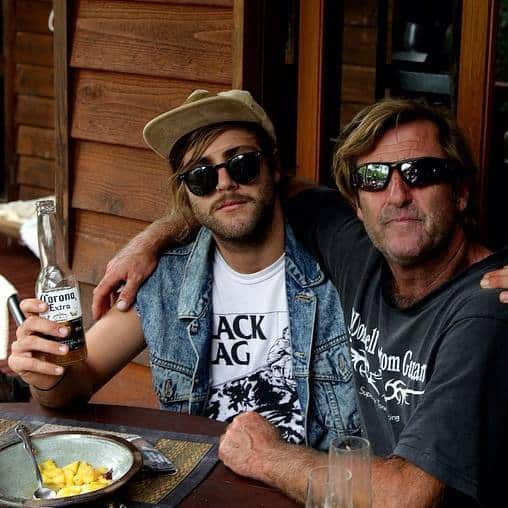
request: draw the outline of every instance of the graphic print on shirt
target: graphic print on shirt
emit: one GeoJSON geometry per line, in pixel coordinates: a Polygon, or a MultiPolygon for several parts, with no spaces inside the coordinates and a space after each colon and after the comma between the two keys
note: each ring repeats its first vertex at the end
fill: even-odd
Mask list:
{"type": "Polygon", "coordinates": [[[233,272],[221,258],[216,259],[214,270],[213,309],[213,331],[210,353],[210,391],[205,412],[206,416],[223,421],[231,421],[238,413],[255,410],[277,426],[283,438],[289,442],[300,443],[304,440],[303,418],[292,370],[292,357],[287,298],[285,290],[285,267],[283,258],[267,269],[255,274],[245,275],[233,272]]]}
{"type": "MultiPolygon", "coordinates": [[[[378,328],[369,329],[363,322],[360,313],[353,308],[348,329],[351,346],[351,354],[353,367],[360,377],[365,379],[366,384],[359,386],[359,394],[366,398],[370,398],[379,409],[388,412],[386,404],[390,402],[398,406],[411,405],[413,399],[422,396],[425,392],[424,388],[427,370],[427,364],[421,363],[415,360],[414,352],[410,349],[402,351],[398,354],[389,354],[385,352],[380,344],[380,333],[378,328]]],[[[398,422],[398,416],[392,417],[398,422]]]]}

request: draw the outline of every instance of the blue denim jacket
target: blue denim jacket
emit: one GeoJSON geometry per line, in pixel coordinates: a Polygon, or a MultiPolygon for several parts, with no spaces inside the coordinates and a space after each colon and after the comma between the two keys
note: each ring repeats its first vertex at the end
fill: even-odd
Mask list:
{"type": "MultiPolygon", "coordinates": [[[[202,228],[194,242],[168,251],[162,255],[156,270],[139,290],[136,303],[149,352],[154,388],[162,407],[168,410],[201,415],[206,405],[209,388],[209,362],[212,322],[212,283],[213,239],[209,230],[202,228]]],[[[325,277],[318,264],[296,241],[290,228],[286,226],[285,250],[286,284],[291,334],[293,370],[300,402],[304,416],[306,444],[319,449],[327,449],[331,438],[360,432],[360,422],[356,404],[347,339],[342,310],[336,289],[325,277]]]]}

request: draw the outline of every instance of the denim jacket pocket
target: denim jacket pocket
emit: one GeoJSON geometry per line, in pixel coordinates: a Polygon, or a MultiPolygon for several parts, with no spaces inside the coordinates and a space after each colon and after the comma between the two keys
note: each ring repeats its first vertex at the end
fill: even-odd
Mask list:
{"type": "Polygon", "coordinates": [[[162,407],[175,411],[175,404],[182,403],[188,404],[192,394],[193,374],[192,369],[179,363],[160,358],[152,354],[150,359],[152,372],[152,381],[154,389],[162,407]]]}
{"type": "Polygon", "coordinates": [[[347,335],[340,335],[322,342],[315,347],[311,372],[312,391],[314,395],[311,406],[317,421],[329,431],[332,437],[360,433],[360,418],[356,406],[356,395],[353,380],[353,374],[349,357],[347,335]]]}

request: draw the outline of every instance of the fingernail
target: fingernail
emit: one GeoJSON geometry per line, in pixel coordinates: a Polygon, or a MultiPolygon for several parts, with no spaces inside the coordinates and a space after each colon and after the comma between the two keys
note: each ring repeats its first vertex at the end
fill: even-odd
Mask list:
{"type": "Polygon", "coordinates": [[[68,349],[66,345],[60,345],[59,348],[58,348],[60,352],[65,353],[69,350],[68,349]]]}
{"type": "Polygon", "coordinates": [[[503,303],[508,303],[508,293],[504,292],[500,294],[500,301],[503,303]]]}
{"type": "Polygon", "coordinates": [[[55,368],[55,373],[59,375],[63,373],[64,371],[63,367],[58,366],[56,367],[55,368]]]}
{"type": "Polygon", "coordinates": [[[60,327],[58,330],[59,334],[63,336],[66,336],[68,333],[68,329],[65,327],[60,327]]]}
{"type": "Polygon", "coordinates": [[[127,310],[128,307],[126,302],[122,300],[119,300],[116,305],[116,308],[121,311],[123,311],[127,310]]]}
{"type": "Polygon", "coordinates": [[[487,288],[490,287],[490,284],[488,279],[483,278],[480,282],[480,286],[483,288],[487,288]]]}
{"type": "Polygon", "coordinates": [[[45,310],[46,308],[46,304],[44,303],[40,303],[39,305],[38,303],[38,308],[41,310],[45,310]]]}

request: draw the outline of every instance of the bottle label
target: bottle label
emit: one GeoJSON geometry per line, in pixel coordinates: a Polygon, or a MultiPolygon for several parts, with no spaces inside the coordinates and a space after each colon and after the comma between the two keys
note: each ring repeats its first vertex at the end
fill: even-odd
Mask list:
{"type": "Polygon", "coordinates": [[[73,287],[71,288],[64,288],[41,293],[38,298],[48,304],[48,310],[45,312],[40,314],[41,317],[56,322],[65,322],[80,319],[82,316],[79,293],[78,288],[73,287]]]}

